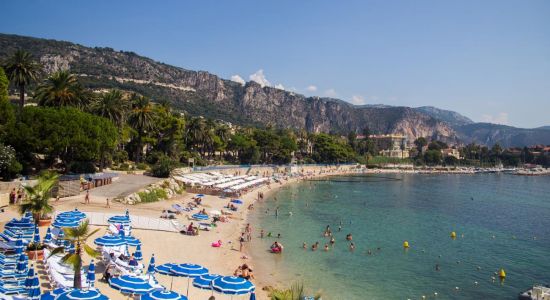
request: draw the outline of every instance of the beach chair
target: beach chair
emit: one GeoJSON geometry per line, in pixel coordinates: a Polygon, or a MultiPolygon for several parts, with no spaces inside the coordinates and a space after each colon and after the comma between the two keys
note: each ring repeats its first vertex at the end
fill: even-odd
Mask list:
{"type": "Polygon", "coordinates": [[[26,293],[26,289],[24,286],[20,285],[11,285],[6,283],[2,281],[1,283],[0,281],[0,293],[2,294],[9,295],[13,295],[22,294],[26,293]]]}

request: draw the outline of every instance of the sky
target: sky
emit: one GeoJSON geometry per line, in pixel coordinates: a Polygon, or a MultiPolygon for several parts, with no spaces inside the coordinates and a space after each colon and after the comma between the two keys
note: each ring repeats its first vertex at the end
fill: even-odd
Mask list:
{"type": "Polygon", "coordinates": [[[355,104],[382,104],[413,107],[429,105],[456,111],[478,122],[490,122],[528,128],[550,125],[550,1],[518,0],[450,1],[433,0],[327,1],[319,0],[289,1],[217,1],[211,0],[189,1],[40,1],[12,0],[1,3],[0,32],[69,41],[88,46],[100,46],[135,52],[162,62],[193,70],[204,70],[235,81],[250,80],[311,96],[335,97],[355,104]]]}

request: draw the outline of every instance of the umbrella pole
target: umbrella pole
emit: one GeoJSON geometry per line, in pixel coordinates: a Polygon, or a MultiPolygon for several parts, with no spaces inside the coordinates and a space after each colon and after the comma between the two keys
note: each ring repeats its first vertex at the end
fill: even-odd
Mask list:
{"type": "Polygon", "coordinates": [[[171,278],[170,292],[171,290],[172,292],[173,280],[174,276],[170,276],[171,278]]]}
{"type": "Polygon", "coordinates": [[[188,277],[187,294],[186,295],[188,299],[189,295],[188,297],[189,290],[189,287],[190,277],[188,277]]]}

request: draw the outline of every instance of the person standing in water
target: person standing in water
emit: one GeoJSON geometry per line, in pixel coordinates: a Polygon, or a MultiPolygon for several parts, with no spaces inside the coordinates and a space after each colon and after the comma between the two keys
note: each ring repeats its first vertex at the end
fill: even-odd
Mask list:
{"type": "Polygon", "coordinates": [[[86,191],[85,200],[85,204],[89,204],[90,203],[90,199],[89,190],[86,191]]]}

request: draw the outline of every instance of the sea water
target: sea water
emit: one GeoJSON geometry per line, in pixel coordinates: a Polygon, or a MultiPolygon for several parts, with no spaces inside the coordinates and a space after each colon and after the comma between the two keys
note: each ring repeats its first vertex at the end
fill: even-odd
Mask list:
{"type": "Polygon", "coordinates": [[[288,185],[262,202],[258,202],[250,216],[255,236],[249,247],[259,273],[275,285],[290,286],[293,282],[302,283],[311,294],[320,291],[324,299],[422,299],[422,295],[429,299],[517,299],[518,293],[537,283],[550,283],[550,177],[523,177],[503,174],[469,175],[416,175],[354,176],[331,177],[326,180],[301,182],[288,185]],[[329,240],[322,233],[329,224],[337,243],[327,252],[322,249],[329,240]],[[271,254],[268,250],[278,233],[285,250],[283,254],[271,254]],[[357,248],[351,252],[345,237],[349,232],[357,248]],[[508,276],[501,282],[496,274],[502,267],[508,276]],[[315,253],[311,247],[317,241],[321,244],[315,253]],[[264,229],[266,238],[258,238],[260,229],[264,229]],[[403,241],[408,241],[411,248],[404,250],[403,241]],[[456,240],[449,237],[453,230],[457,235],[456,240]],[[305,241],[307,249],[301,247],[305,241]]]}

